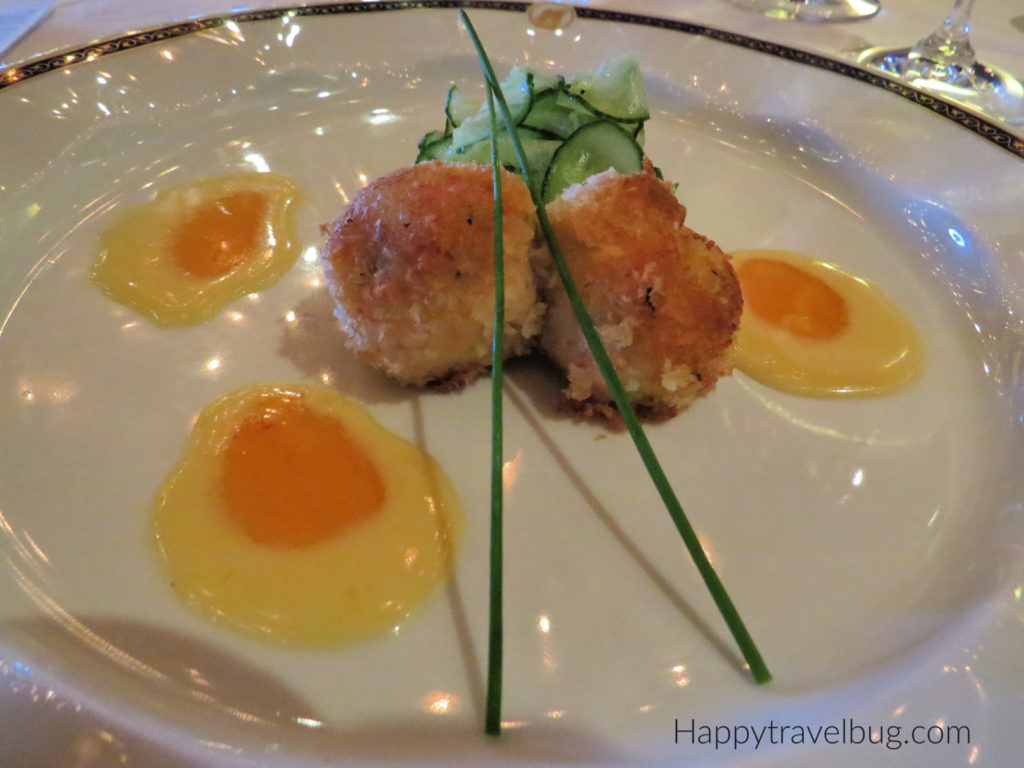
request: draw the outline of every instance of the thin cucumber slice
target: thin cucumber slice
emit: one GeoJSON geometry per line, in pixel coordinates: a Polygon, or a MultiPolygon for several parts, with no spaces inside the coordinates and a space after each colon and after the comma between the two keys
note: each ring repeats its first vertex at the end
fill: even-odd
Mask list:
{"type": "Polygon", "coordinates": [[[427,146],[436,142],[446,137],[446,134],[435,130],[433,130],[426,133],[420,140],[417,146],[418,150],[420,151],[424,150],[427,146]]]}
{"type": "MultiPolygon", "coordinates": [[[[521,124],[566,139],[585,124],[608,118],[590,107],[585,100],[567,91],[557,91],[549,90],[535,96],[532,108],[521,124]]],[[[643,121],[617,121],[622,128],[636,138],[642,131],[643,121]]]]}
{"type": "MultiPolygon", "coordinates": [[[[530,182],[539,193],[554,155],[563,144],[562,140],[520,127],[517,131],[523,150],[530,182]]],[[[511,138],[506,134],[499,136],[498,147],[500,161],[514,172],[523,175],[511,138]]]]}
{"type": "MultiPolygon", "coordinates": [[[[533,97],[533,74],[527,67],[515,67],[500,87],[514,124],[519,125],[531,109],[533,97]]],[[[457,148],[466,147],[490,135],[490,116],[485,103],[453,130],[453,145],[457,148]]]]}
{"type": "Polygon", "coordinates": [[[600,115],[593,110],[581,99],[565,91],[548,90],[535,97],[531,110],[523,121],[523,125],[547,132],[566,139],[581,126],[600,119],[600,115]]]}
{"type": "Polygon", "coordinates": [[[418,154],[414,163],[419,163],[430,160],[446,160],[450,154],[452,139],[450,135],[446,136],[442,136],[431,141],[427,141],[427,137],[434,135],[438,135],[438,132],[432,131],[424,137],[420,144],[418,154]]]}
{"type": "Polygon", "coordinates": [[[565,79],[562,75],[548,75],[534,72],[534,95],[536,96],[548,90],[563,90],[567,87],[565,79]]]}
{"type": "Polygon", "coordinates": [[[449,89],[446,97],[445,112],[452,127],[458,127],[467,119],[480,110],[482,103],[480,99],[468,96],[458,89],[457,85],[453,84],[449,89]]]}
{"type": "MultiPolygon", "coordinates": [[[[524,128],[518,128],[517,133],[522,145],[530,178],[538,187],[542,184],[552,158],[563,142],[559,139],[553,139],[539,132],[524,128]]],[[[490,164],[490,142],[489,137],[460,150],[449,144],[437,158],[449,163],[470,162],[490,164]]],[[[522,175],[514,145],[508,132],[498,134],[498,160],[502,166],[517,174],[522,175]]]]}
{"type": "Polygon", "coordinates": [[[583,74],[576,78],[570,86],[570,92],[582,98],[595,110],[616,120],[625,121],[642,121],[650,118],[646,93],[638,59],[634,54],[627,54],[608,60],[592,73],[583,74]]]}
{"type": "Polygon", "coordinates": [[[546,203],[554,199],[564,190],[573,184],[582,182],[594,174],[613,168],[623,174],[639,173],[642,169],[643,151],[634,138],[614,121],[603,120],[582,126],[559,147],[552,158],[542,188],[542,200],[546,203]]]}
{"type": "MultiPolygon", "coordinates": [[[[583,74],[570,84],[560,75],[536,74],[526,67],[515,67],[501,85],[516,130],[524,146],[526,168],[531,181],[548,201],[568,186],[612,166],[624,173],[640,171],[643,155],[644,121],[648,116],[646,95],[637,57],[628,55],[610,60],[591,73],[583,74]]],[[[416,162],[435,159],[447,162],[490,162],[490,117],[485,105],[453,84],[445,96],[445,130],[427,132],[419,142],[416,162]]],[[[499,161],[512,172],[524,174],[503,123],[498,132],[499,161]]]]}

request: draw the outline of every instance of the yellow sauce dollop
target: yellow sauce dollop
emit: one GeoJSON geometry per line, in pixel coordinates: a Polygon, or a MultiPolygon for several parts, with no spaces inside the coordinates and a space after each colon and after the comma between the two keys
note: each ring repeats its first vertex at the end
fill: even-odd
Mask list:
{"type": "Polygon", "coordinates": [[[184,456],[156,496],[152,533],[170,583],[179,597],[210,619],[254,636],[285,645],[321,645],[343,643],[392,630],[437,592],[450,573],[465,518],[452,485],[435,460],[420,449],[381,427],[364,407],[324,386],[292,384],[251,386],[226,395],[203,410],[191,432],[184,456]]]}
{"type": "Polygon", "coordinates": [[[901,389],[918,377],[924,366],[924,346],[916,329],[903,312],[888,299],[878,286],[831,265],[794,252],[779,250],[744,250],[732,254],[744,299],[744,310],[733,348],[734,364],[740,371],[768,386],[789,393],[816,397],[875,396],[901,389]]]}
{"type": "Polygon", "coordinates": [[[229,301],[264,288],[279,279],[295,263],[300,249],[294,231],[294,205],[298,195],[295,184],[281,174],[241,172],[160,191],[152,201],[125,212],[100,238],[100,254],[90,273],[93,282],[111,298],[162,325],[182,325],[210,319],[229,301]]]}

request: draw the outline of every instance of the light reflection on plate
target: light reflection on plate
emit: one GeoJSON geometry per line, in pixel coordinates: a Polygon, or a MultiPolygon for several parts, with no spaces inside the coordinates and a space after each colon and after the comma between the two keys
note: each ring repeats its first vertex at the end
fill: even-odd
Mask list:
{"type": "MultiPolygon", "coordinates": [[[[655,108],[646,144],[689,208],[689,223],[725,248],[780,247],[811,253],[873,280],[899,301],[927,338],[929,367],[919,384],[890,398],[849,404],[786,398],[737,375],[674,422],[649,430],[686,507],[776,676],[771,688],[757,690],[739,670],[727,634],[624,438],[556,417],[550,399],[559,384],[532,365],[512,366],[505,442],[518,467],[507,508],[506,741],[499,749],[480,735],[486,616],[486,387],[444,397],[397,390],[353,362],[332,338],[330,312],[315,260],[303,258],[281,283],[236,302],[210,324],[179,330],[157,329],[101,296],[87,282],[99,232],[112,216],[165,185],[236,170],[269,170],[291,176],[306,193],[298,229],[305,248],[365,181],[412,160],[419,135],[437,125],[447,84],[480,82],[472,52],[452,10],[366,10],[236,21],[31,78],[2,90],[4,169],[0,198],[0,317],[0,418],[5,427],[0,489],[5,574],[0,580],[0,655],[9,681],[21,663],[129,736],[136,733],[212,766],[237,755],[295,766],[324,757],[340,765],[436,761],[473,765],[557,762],[729,762],[732,754],[675,742],[673,722],[752,723],[968,724],[973,743],[941,748],[943,761],[994,765],[1020,750],[1021,588],[1020,381],[1024,167],[1013,155],[914,105],[838,75],[673,30],[577,18],[569,35],[526,34],[523,14],[474,9],[473,18],[500,68],[523,62],[574,72],[622,49],[641,52],[655,108]],[[192,416],[218,395],[256,380],[320,380],[368,404],[383,425],[425,446],[451,474],[470,517],[463,557],[454,587],[394,637],[339,653],[289,653],[235,637],[194,617],[174,601],[145,542],[149,499],[179,451],[192,416]]],[[[738,752],[753,765],[862,765],[866,748],[776,747],[738,752]]],[[[905,747],[900,765],[935,765],[938,747],[905,747]]]]}

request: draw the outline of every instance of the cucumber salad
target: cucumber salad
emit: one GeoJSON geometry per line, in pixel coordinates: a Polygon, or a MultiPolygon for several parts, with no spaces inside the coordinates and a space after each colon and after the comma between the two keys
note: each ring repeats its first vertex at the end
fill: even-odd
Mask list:
{"type": "MultiPolygon", "coordinates": [[[[514,68],[500,85],[523,149],[528,178],[544,202],[550,202],[569,186],[612,167],[622,174],[640,173],[643,162],[644,123],[649,117],[647,97],[637,57],[628,53],[605,62],[594,71],[581,74],[569,81],[560,75],[543,75],[522,66],[514,68]]],[[[416,163],[434,159],[451,163],[469,162],[490,163],[490,118],[484,98],[468,95],[453,84],[446,94],[444,130],[427,132],[419,142],[416,163]]],[[[513,173],[523,174],[512,142],[501,120],[497,138],[498,161],[513,173]]]]}

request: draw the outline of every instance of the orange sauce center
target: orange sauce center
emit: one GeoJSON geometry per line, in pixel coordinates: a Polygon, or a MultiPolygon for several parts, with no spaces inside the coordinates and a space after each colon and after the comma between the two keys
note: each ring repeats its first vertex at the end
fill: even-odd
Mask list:
{"type": "Polygon", "coordinates": [[[849,311],[846,302],[837,292],[821,279],[785,262],[764,258],[752,258],[741,263],[737,270],[745,305],[761,319],[801,337],[823,339],[834,337],[848,327],[849,311]]]}
{"type": "Polygon", "coordinates": [[[256,250],[261,242],[264,223],[269,207],[266,197],[259,192],[249,190],[231,193],[203,204],[185,221],[179,224],[171,244],[171,258],[178,269],[191,276],[203,278],[218,278],[228,274],[247,260],[256,250]]]}
{"type": "Polygon", "coordinates": [[[238,425],[221,457],[221,487],[228,517],[256,543],[281,548],[292,548],[309,546],[336,536],[356,524],[380,512],[385,498],[384,484],[374,463],[351,438],[344,425],[335,419],[310,411],[294,396],[280,395],[260,401],[254,413],[238,425]]]}

